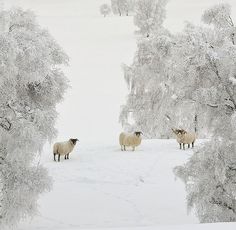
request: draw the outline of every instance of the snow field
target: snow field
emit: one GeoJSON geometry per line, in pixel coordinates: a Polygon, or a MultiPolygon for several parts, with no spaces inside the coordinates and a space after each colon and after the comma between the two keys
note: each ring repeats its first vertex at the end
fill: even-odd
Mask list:
{"type": "Polygon", "coordinates": [[[61,159],[61,162],[54,162],[51,149],[46,150],[42,157],[42,161],[47,168],[54,181],[53,191],[42,196],[40,200],[40,215],[29,223],[25,222],[20,229],[28,230],[41,229],[96,228],[125,227],[167,225],[190,224],[199,222],[194,216],[186,214],[185,191],[183,183],[175,178],[172,171],[174,166],[182,164],[187,160],[192,153],[191,150],[182,151],[178,149],[178,145],[175,140],[143,140],[142,144],[138,148],[136,152],[130,151],[122,152],[119,148],[119,144],[112,144],[102,143],[93,145],[91,144],[79,143],[72,154],[70,160],[61,159]]]}

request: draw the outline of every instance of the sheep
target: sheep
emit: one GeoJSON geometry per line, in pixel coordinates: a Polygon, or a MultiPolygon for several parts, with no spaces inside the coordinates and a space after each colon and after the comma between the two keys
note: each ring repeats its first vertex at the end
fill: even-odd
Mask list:
{"type": "Polygon", "coordinates": [[[185,130],[177,129],[173,129],[172,127],[172,130],[176,136],[176,139],[180,146],[180,150],[181,148],[182,142],[181,141],[181,136],[182,138],[181,134],[182,136],[182,131],[183,131],[185,130]]]}
{"type": "Polygon", "coordinates": [[[53,145],[53,151],[54,157],[54,161],[56,161],[56,155],[58,155],[58,161],[60,161],[60,157],[61,155],[65,155],[65,160],[68,159],[69,159],[69,155],[72,151],[74,147],[75,146],[77,141],[80,141],[77,139],[72,139],[72,138],[67,141],[63,142],[58,142],[53,145]]]}
{"type": "Polygon", "coordinates": [[[141,136],[142,132],[134,132],[133,134],[127,133],[122,132],[119,137],[119,142],[121,147],[121,151],[126,151],[126,146],[129,147],[127,146],[132,146],[133,151],[136,149],[134,148],[141,144],[141,140],[142,140],[141,136]],[[124,150],[123,148],[124,146],[124,150]]]}
{"type": "Polygon", "coordinates": [[[190,148],[190,144],[192,144],[192,148],[194,148],[194,144],[196,140],[196,134],[194,133],[189,133],[186,131],[182,129],[172,129],[172,130],[175,134],[176,135],[176,139],[180,146],[180,149],[182,149],[182,145],[183,143],[183,148],[185,151],[185,144],[188,144],[188,148],[190,148]]]}

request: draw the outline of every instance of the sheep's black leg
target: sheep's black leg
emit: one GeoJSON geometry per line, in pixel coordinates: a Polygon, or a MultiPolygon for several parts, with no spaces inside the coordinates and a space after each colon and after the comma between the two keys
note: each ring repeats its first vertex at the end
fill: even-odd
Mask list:
{"type": "Polygon", "coordinates": [[[56,161],[56,154],[54,152],[54,161],[56,161]]]}
{"type": "Polygon", "coordinates": [[[58,162],[60,162],[60,154],[58,154],[58,162]]]}
{"type": "Polygon", "coordinates": [[[182,149],[182,145],[183,144],[179,143],[180,147],[180,149],[182,149]]]}
{"type": "Polygon", "coordinates": [[[194,142],[192,142],[192,148],[194,148],[194,142]]]}
{"type": "Polygon", "coordinates": [[[67,155],[67,159],[69,159],[69,152],[67,155]]]}
{"type": "Polygon", "coordinates": [[[185,150],[185,144],[183,142],[183,150],[185,150]]]}
{"type": "Polygon", "coordinates": [[[67,155],[66,154],[64,159],[66,160],[67,159],[67,155]]]}
{"type": "Polygon", "coordinates": [[[188,144],[188,148],[190,148],[190,144],[188,144]]]}
{"type": "Polygon", "coordinates": [[[124,151],[126,151],[126,148],[124,144],[124,151]]]}

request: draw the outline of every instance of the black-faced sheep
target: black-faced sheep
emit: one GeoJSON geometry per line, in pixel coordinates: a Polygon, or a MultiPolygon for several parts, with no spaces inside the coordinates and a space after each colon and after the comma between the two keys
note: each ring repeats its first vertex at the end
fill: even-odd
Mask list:
{"type": "Polygon", "coordinates": [[[63,155],[61,156],[65,155],[65,159],[69,159],[69,155],[72,151],[74,147],[75,146],[77,141],[80,141],[77,139],[69,139],[68,141],[62,142],[58,142],[53,145],[53,151],[54,157],[54,161],[56,161],[56,155],[58,155],[58,161],[60,161],[60,156],[63,155]]]}
{"type": "Polygon", "coordinates": [[[194,146],[194,144],[196,140],[196,134],[194,133],[189,133],[186,131],[182,129],[172,129],[172,130],[176,136],[176,139],[180,146],[180,149],[182,149],[182,145],[183,145],[183,149],[185,149],[185,144],[188,144],[188,148],[190,148],[190,144],[192,144],[192,149],[194,146]]]}
{"type": "Polygon", "coordinates": [[[136,149],[134,148],[141,144],[141,140],[142,140],[141,136],[142,132],[134,132],[133,134],[127,133],[122,132],[119,137],[119,141],[121,148],[122,151],[126,151],[126,147],[132,146],[133,151],[136,149]]]}

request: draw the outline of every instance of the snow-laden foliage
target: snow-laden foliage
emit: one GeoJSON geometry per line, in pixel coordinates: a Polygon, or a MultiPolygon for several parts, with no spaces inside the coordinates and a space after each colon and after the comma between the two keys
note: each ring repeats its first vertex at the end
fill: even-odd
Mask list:
{"type": "Polygon", "coordinates": [[[164,20],[166,16],[166,12],[165,8],[168,0],[137,0],[135,7],[134,23],[139,29],[139,33],[143,34],[143,35],[148,37],[151,33],[155,33],[156,31],[162,27],[164,20]]]}
{"type": "Polygon", "coordinates": [[[102,4],[100,7],[100,13],[105,17],[111,13],[111,9],[109,5],[107,4],[102,4]]]}
{"type": "Polygon", "coordinates": [[[22,218],[36,213],[37,209],[37,198],[41,193],[50,189],[51,185],[51,181],[47,174],[47,172],[36,160],[45,142],[54,138],[56,134],[55,123],[57,117],[57,113],[55,109],[56,104],[62,100],[65,91],[68,87],[68,82],[61,69],[61,65],[67,64],[68,58],[61,48],[46,30],[42,29],[36,22],[34,13],[17,8],[1,13],[1,17],[4,17],[4,24],[0,28],[4,28],[0,33],[0,143],[0,228],[6,225],[15,225],[22,218]]]}
{"type": "Polygon", "coordinates": [[[125,79],[128,85],[130,92],[126,103],[123,107],[120,116],[120,120],[127,131],[142,130],[145,135],[151,137],[166,137],[166,133],[168,135],[170,128],[168,125],[172,116],[168,111],[169,105],[175,105],[175,98],[170,96],[172,91],[169,82],[168,69],[170,65],[170,59],[173,42],[172,38],[167,31],[163,30],[159,36],[150,38],[142,38],[138,44],[138,50],[135,56],[133,64],[130,66],[124,66],[125,79]],[[157,130],[162,130],[162,132],[157,132],[157,130]]]}
{"type": "Polygon", "coordinates": [[[134,8],[136,0],[111,0],[111,5],[112,11],[115,15],[118,14],[120,16],[124,15],[128,16],[129,14],[129,13],[134,11],[134,8]]]}
{"type": "Polygon", "coordinates": [[[161,20],[157,21],[155,25],[140,27],[143,37],[138,40],[138,49],[135,55],[133,63],[131,66],[124,65],[124,76],[130,92],[126,104],[122,108],[120,116],[120,120],[124,128],[129,131],[137,130],[141,130],[149,137],[166,137],[169,133],[170,127],[167,125],[171,120],[167,105],[171,105],[175,104],[175,99],[171,94],[172,90],[170,86],[168,70],[171,65],[170,60],[173,44],[173,38],[168,31],[163,28],[162,25],[165,13],[164,5],[164,1],[145,1],[141,0],[136,2],[136,12],[134,20],[142,22],[145,24],[149,19],[153,22],[159,17],[157,12],[159,11],[161,20]],[[142,17],[146,15],[151,15],[151,18],[142,17]],[[162,131],[157,133],[157,129],[162,131]],[[153,33],[150,33],[152,29],[153,33]]]}
{"type": "MultiPolygon", "coordinates": [[[[151,36],[147,37],[145,36],[138,41],[138,49],[135,55],[132,66],[124,66],[124,75],[130,92],[126,104],[122,108],[120,116],[120,120],[124,128],[129,131],[138,130],[142,130],[146,136],[153,138],[169,138],[172,134],[171,127],[181,127],[190,130],[199,130],[201,136],[207,128],[206,123],[207,117],[203,114],[210,109],[198,105],[194,100],[186,99],[189,96],[193,94],[195,88],[194,81],[194,75],[185,71],[186,63],[187,58],[183,59],[184,52],[189,52],[184,43],[189,41],[182,36],[172,35],[161,24],[152,29],[151,36]]],[[[161,14],[164,15],[165,8],[161,14]]]]}

